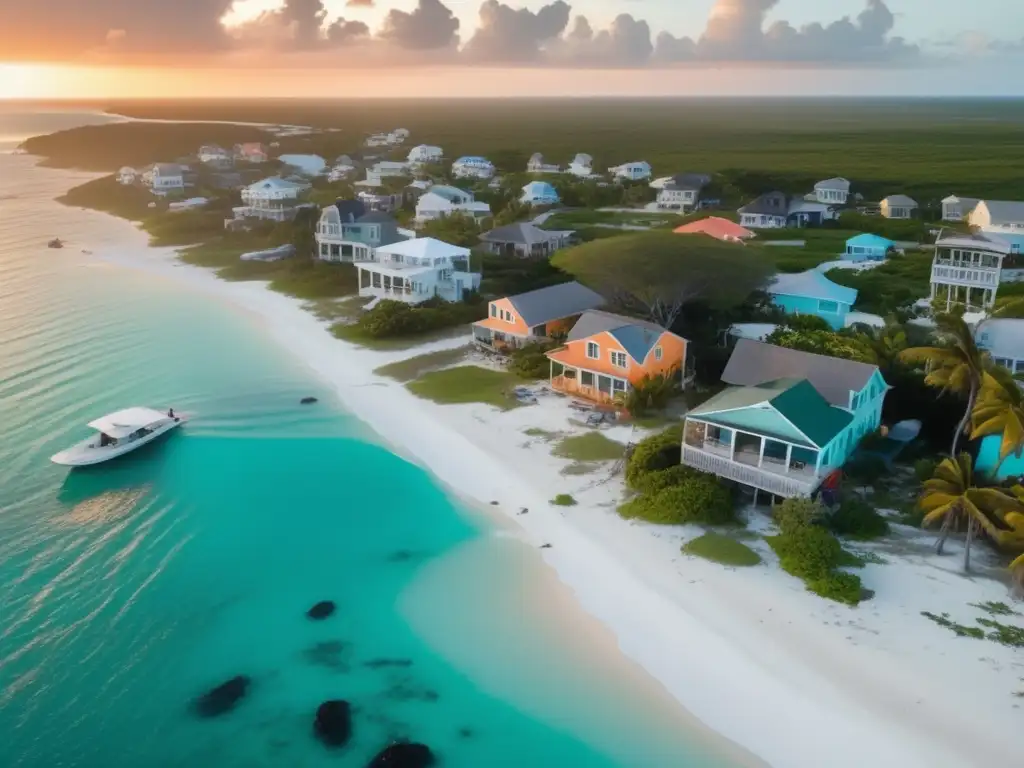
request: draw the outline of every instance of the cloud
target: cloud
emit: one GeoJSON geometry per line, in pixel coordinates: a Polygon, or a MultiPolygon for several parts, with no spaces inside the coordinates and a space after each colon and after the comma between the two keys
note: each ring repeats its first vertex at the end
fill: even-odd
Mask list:
{"type": "Polygon", "coordinates": [[[569,32],[553,52],[553,59],[560,63],[572,66],[627,67],[641,66],[649,62],[653,52],[650,28],[646,21],[638,20],[629,14],[619,14],[607,29],[594,32],[589,21],[584,16],[577,16],[569,32]]]}
{"type": "Polygon", "coordinates": [[[285,0],[280,7],[262,13],[257,17],[234,28],[231,33],[241,48],[256,46],[293,51],[309,51],[345,45],[355,40],[367,37],[370,31],[366,23],[339,18],[327,25],[327,12],[322,0],[285,0]]]}
{"type": "Polygon", "coordinates": [[[347,0],[346,7],[354,7],[356,8],[363,7],[369,8],[370,7],[374,7],[375,4],[374,0],[347,0]]]}
{"type": "Polygon", "coordinates": [[[564,32],[569,22],[570,6],[563,0],[556,0],[535,13],[525,8],[514,9],[508,5],[497,0],[485,0],[480,7],[478,29],[462,49],[465,56],[476,61],[511,63],[516,62],[535,62],[541,57],[543,45],[556,39],[564,32]]]}
{"type": "Polygon", "coordinates": [[[455,47],[458,43],[459,21],[447,6],[439,0],[418,0],[417,6],[411,13],[393,9],[388,12],[378,36],[382,40],[408,50],[430,50],[455,47]]]}

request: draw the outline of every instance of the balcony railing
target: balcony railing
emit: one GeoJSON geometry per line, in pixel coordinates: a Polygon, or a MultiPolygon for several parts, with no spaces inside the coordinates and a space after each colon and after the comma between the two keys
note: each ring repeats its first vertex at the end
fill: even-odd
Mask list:
{"type": "Polygon", "coordinates": [[[706,472],[784,497],[807,497],[814,491],[822,479],[808,472],[781,474],[729,459],[713,452],[683,444],[682,463],[693,468],[706,472]]]}
{"type": "Polygon", "coordinates": [[[932,267],[931,282],[995,288],[999,283],[999,270],[995,268],[979,267],[965,267],[949,266],[937,263],[932,267]]]}

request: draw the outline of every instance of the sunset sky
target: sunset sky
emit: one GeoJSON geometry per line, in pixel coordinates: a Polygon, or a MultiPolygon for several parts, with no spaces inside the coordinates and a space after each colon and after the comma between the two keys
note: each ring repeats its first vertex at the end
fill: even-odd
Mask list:
{"type": "Polygon", "coordinates": [[[1024,95],[1024,4],[1019,0],[973,0],[968,4],[942,0],[574,0],[311,0],[0,0],[0,98],[291,96],[306,97],[568,95],[1024,95]]]}

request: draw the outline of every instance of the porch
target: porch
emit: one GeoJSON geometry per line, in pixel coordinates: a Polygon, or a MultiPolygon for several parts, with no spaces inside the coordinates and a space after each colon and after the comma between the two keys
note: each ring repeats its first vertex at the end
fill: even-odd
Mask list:
{"type": "Polygon", "coordinates": [[[480,322],[472,325],[473,342],[485,349],[501,354],[506,354],[510,351],[524,347],[531,343],[537,343],[543,340],[530,338],[488,328],[484,323],[480,322]]]}
{"type": "Polygon", "coordinates": [[[358,271],[359,281],[359,296],[366,296],[392,300],[412,304],[418,304],[434,296],[436,286],[404,277],[387,274],[359,267],[358,271]]]}
{"type": "Polygon", "coordinates": [[[806,497],[811,495],[824,479],[821,470],[821,454],[819,450],[737,429],[724,427],[693,419],[687,419],[684,430],[682,464],[784,497],[806,497]]]}
{"type": "Polygon", "coordinates": [[[628,380],[595,371],[564,365],[551,360],[549,380],[553,390],[582,398],[600,404],[611,404],[623,399],[631,388],[628,380]]]}

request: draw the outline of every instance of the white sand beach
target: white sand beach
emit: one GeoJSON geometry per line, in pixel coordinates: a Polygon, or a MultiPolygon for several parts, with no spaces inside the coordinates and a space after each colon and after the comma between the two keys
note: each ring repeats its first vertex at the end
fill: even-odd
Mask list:
{"type": "MultiPolygon", "coordinates": [[[[701,722],[777,768],[960,767],[1018,764],[1024,751],[1024,697],[1024,653],[989,641],[960,637],[920,615],[928,610],[968,624],[983,613],[968,604],[1010,600],[1005,585],[994,580],[962,577],[956,550],[942,558],[932,555],[933,536],[905,529],[901,552],[880,551],[886,563],[866,565],[861,576],[876,597],[852,609],[807,593],[800,581],[782,572],[764,541],[750,542],[766,562],[750,569],[732,569],[681,554],[680,544],[698,533],[695,529],[663,528],[624,521],[614,512],[624,493],[623,481],[606,466],[589,475],[562,475],[570,460],[553,457],[549,440],[524,434],[529,429],[570,434],[588,430],[571,419],[565,398],[543,395],[537,405],[504,411],[482,404],[443,406],[415,397],[400,383],[373,373],[381,365],[434,350],[464,345],[469,338],[448,339],[401,352],[368,350],[338,340],[296,300],[270,291],[260,283],[225,283],[206,270],[180,264],[171,250],[146,248],[146,236],[122,221],[110,219],[112,236],[99,243],[74,242],[94,254],[86,258],[147,271],[235,305],[262,318],[268,334],[333,386],[343,404],[389,443],[464,496],[509,516],[523,539],[543,549],[542,556],[583,608],[612,632],[622,652],[640,665],[701,722]],[[571,493],[579,504],[569,509],[548,503],[560,493],[571,493]]],[[[611,427],[603,434],[624,444],[632,438],[630,427],[611,427]]],[[[768,519],[755,512],[750,527],[767,529],[768,519]]],[[[1002,620],[1020,625],[1020,616],[1002,620]]]]}

